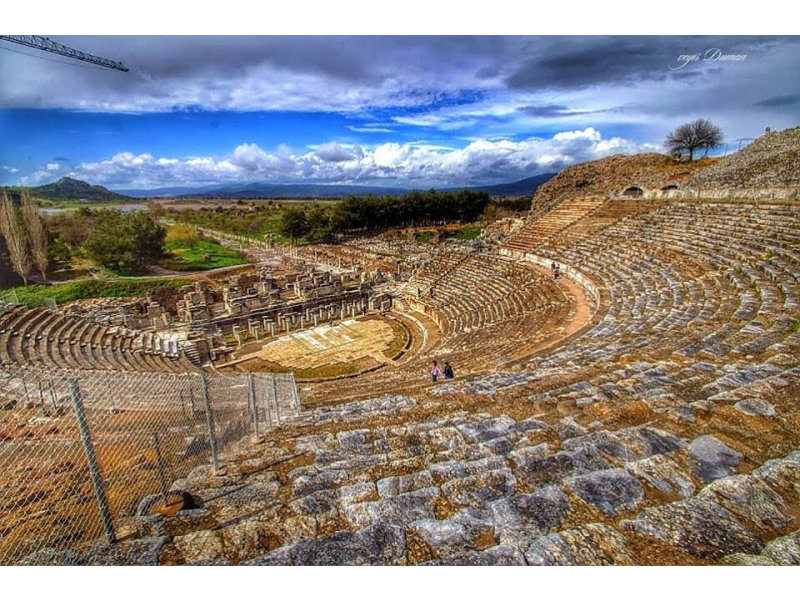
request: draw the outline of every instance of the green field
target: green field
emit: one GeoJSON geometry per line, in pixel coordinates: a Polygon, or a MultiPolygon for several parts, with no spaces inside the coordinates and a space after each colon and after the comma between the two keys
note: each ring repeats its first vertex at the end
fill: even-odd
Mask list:
{"type": "Polygon", "coordinates": [[[82,208],[97,209],[103,208],[108,209],[118,209],[124,207],[126,204],[137,203],[136,201],[124,202],[117,200],[99,201],[101,200],[90,201],[66,199],[53,200],[49,199],[37,199],[36,202],[41,208],[48,209],[78,209],[82,208]]]}
{"type": "Polygon", "coordinates": [[[235,250],[227,248],[212,240],[206,239],[200,239],[192,243],[180,240],[167,241],[164,246],[169,255],[158,264],[164,268],[177,271],[196,271],[247,264],[248,260],[235,250]]]}
{"type": "Polygon", "coordinates": [[[92,279],[48,286],[42,285],[30,285],[26,287],[18,287],[2,291],[5,297],[10,298],[15,291],[18,302],[31,307],[44,306],[49,299],[54,299],[56,303],[61,304],[77,300],[92,298],[119,297],[140,297],[159,288],[179,288],[190,283],[189,279],[158,279],[149,278],[145,279],[96,280],[92,279]]]}
{"type": "Polygon", "coordinates": [[[446,237],[451,238],[465,240],[473,240],[478,238],[482,232],[482,228],[477,226],[473,227],[468,226],[460,229],[456,231],[448,233],[446,237]]]}
{"type": "Polygon", "coordinates": [[[322,205],[331,204],[331,202],[315,202],[283,201],[270,204],[260,202],[252,209],[235,205],[219,208],[202,208],[190,210],[169,210],[165,216],[179,223],[185,223],[260,240],[271,239],[275,244],[285,245],[289,243],[289,238],[279,234],[281,214],[284,208],[317,204],[322,205]]]}

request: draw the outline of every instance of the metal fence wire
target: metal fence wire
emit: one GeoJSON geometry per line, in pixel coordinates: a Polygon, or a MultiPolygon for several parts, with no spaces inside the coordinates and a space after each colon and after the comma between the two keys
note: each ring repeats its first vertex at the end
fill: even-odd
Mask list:
{"type": "MultiPolygon", "coordinates": [[[[173,481],[186,477],[193,468],[204,463],[218,467],[222,451],[247,437],[261,435],[300,413],[300,402],[293,374],[238,373],[229,375],[204,373],[170,374],[92,371],[60,371],[2,366],[0,374],[0,564],[35,564],[41,551],[83,551],[102,538],[111,542],[127,534],[135,515],[153,510],[168,510],[175,499],[168,489],[173,481]]],[[[71,553],[64,552],[66,564],[71,553]]]]}

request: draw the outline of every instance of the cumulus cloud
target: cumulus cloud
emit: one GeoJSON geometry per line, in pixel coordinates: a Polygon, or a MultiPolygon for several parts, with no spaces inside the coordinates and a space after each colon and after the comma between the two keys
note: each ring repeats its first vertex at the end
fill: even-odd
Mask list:
{"type": "Polygon", "coordinates": [[[563,168],[572,164],[613,154],[658,150],[654,145],[636,143],[621,137],[605,138],[596,128],[584,129],[557,133],[549,138],[534,137],[519,141],[507,139],[476,139],[460,149],[422,142],[389,142],[369,147],[331,141],[307,151],[297,152],[283,145],[270,152],[252,143],[241,144],[224,157],[194,157],[190,158],[156,157],[148,153],[137,154],[122,152],[102,161],[82,163],[68,173],[72,177],[117,188],[186,185],[202,185],[215,183],[263,181],[281,182],[312,181],[320,183],[349,183],[405,185],[421,187],[505,182],[563,168]]]}
{"type": "Polygon", "coordinates": [[[336,142],[331,142],[320,145],[314,152],[315,155],[322,160],[328,162],[343,162],[351,160],[354,158],[354,154],[336,142]]]}

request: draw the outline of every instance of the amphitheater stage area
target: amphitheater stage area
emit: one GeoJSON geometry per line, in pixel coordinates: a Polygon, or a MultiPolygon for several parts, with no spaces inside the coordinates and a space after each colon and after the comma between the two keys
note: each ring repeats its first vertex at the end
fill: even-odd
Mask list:
{"type": "Polygon", "coordinates": [[[245,348],[235,358],[224,365],[242,370],[290,370],[295,372],[300,379],[332,377],[347,375],[383,366],[402,354],[409,342],[410,332],[396,319],[389,319],[378,316],[370,316],[357,319],[348,319],[331,324],[322,325],[301,331],[284,335],[266,343],[257,350],[245,348]]]}

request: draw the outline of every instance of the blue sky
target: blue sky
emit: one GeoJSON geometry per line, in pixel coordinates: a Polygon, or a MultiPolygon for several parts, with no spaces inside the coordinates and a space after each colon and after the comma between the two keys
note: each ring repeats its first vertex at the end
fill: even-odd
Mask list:
{"type": "Polygon", "coordinates": [[[42,184],[67,175],[115,189],[190,186],[249,181],[343,183],[428,186],[494,183],[519,179],[619,152],[659,151],[666,132],[687,119],[707,116],[722,126],[730,149],[760,134],[767,125],[779,129],[799,124],[800,99],[798,38],[595,37],[473,38],[451,37],[384,38],[362,37],[63,37],[56,41],[126,63],[132,69],[127,74],[46,59],[34,50],[0,42],[0,170],[0,184],[42,184]],[[723,55],[743,58],[714,61],[713,47],[723,55]],[[701,59],[684,64],[687,54],[698,54],[701,59]]]}

